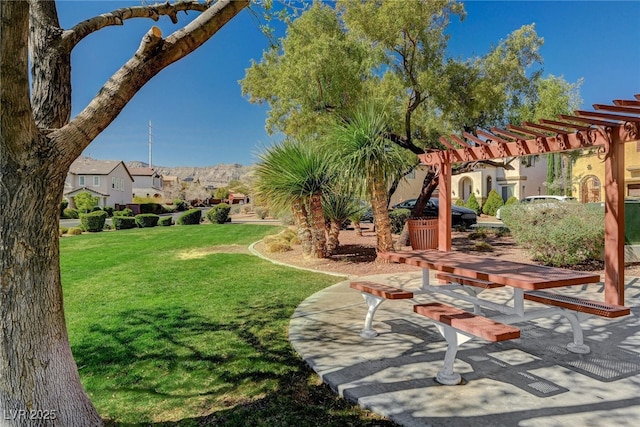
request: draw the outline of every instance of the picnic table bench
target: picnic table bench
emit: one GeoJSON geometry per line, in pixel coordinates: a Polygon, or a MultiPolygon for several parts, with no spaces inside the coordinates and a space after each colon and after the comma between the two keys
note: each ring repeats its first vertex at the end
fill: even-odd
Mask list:
{"type": "Polygon", "coordinates": [[[411,291],[370,282],[352,282],[351,287],[362,292],[369,306],[362,336],[370,339],[378,334],[371,328],[374,312],[382,302],[388,299],[410,299],[426,293],[437,300],[431,302],[414,304],[414,312],[430,318],[447,342],[444,364],[436,379],[443,384],[451,385],[460,383],[460,376],[453,371],[453,365],[459,345],[475,337],[494,342],[520,338],[520,329],[511,325],[520,322],[559,315],[565,317],[571,325],[573,333],[573,342],[567,343],[567,350],[576,353],[587,353],[591,350],[584,342],[580,320],[587,315],[596,315],[608,318],[618,317],[630,314],[630,308],[544,291],[553,288],[560,288],[599,282],[601,277],[595,274],[514,262],[493,258],[482,257],[459,252],[443,252],[435,250],[416,250],[400,252],[385,252],[378,255],[390,261],[418,266],[423,269],[421,289],[411,291]],[[502,303],[483,298],[479,294],[497,288],[509,288],[513,294],[509,301],[502,303]],[[473,304],[474,313],[444,303],[438,299],[443,296],[473,304]],[[430,284],[429,270],[436,270],[435,278],[442,283],[430,284]],[[491,316],[482,315],[482,308],[492,310],[491,316]],[[524,300],[538,303],[525,307],[524,300]],[[538,304],[545,305],[541,309],[538,304]]]}

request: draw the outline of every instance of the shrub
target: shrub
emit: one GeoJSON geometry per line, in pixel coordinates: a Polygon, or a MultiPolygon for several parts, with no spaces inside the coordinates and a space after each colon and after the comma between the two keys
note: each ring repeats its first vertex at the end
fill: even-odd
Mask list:
{"type": "Polygon", "coordinates": [[[475,251],[484,252],[491,252],[494,250],[492,246],[488,242],[484,241],[476,241],[471,248],[471,250],[475,251]]]}
{"type": "Polygon", "coordinates": [[[260,219],[264,219],[266,218],[268,214],[268,210],[266,208],[262,207],[256,207],[254,210],[254,214],[260,219]]]}
{"type": "Polygon", "coordinates": [[[71,227],[67,232],[68,235],[79,235],[83,233],[83,231],[81,228],[77,227],[71,227]]]}
{"type": "Polygon", "coordinates": [[[114,208],[109,206],[105,206],[103,210],[108,213],[108,217],[112,217],[114,212],[114,208]]]}
{"type": "Polygon", "coordinates": [[[143,214],[161,214],[166,212],[164,208],[161,204],[157,203],[153,203],[149,202],[150,203],[141,203],[140,206],[140,213],[143,214]]]}
{"type": "Polygon", "coordinates": [[[495,216],[498,209],[504,205],[504,202],[502,198],[494,188],[489,193],[488,197],[484,204],[482,208],[482,212],[487,215],[491,216],[495,216]]]}
{"type": "Polygon", "coordinates": [[[80,215],[80,218],[82,226],[86,231],[91,232],[98,232],[102,231],[105,225],[107,214],[105,211],[100,210],[89,213],[80,215]]]}
{"type": "Polygon", "coordinates": [[[457,206],[461,206],[464,207],[465,205],[465,201],[462,199],[460,198],[456,200],[454,204],[457,206]]]}
{"type": "Polygon", "coordinates": [[[505,203],[505,205],[510,205],[518,202],[519,200],[514,196],[510,196],[505,203]]]}
{"type": "Polygon", "coordinates": [[[61,236],[67,233],[69,229],[68,227],[59,227],[59,236],[61,236]]]}
{"type": "Polygon", "coordinates": [[[133,217],[133,211],[129,208],[125,208],[122,210],[118,211],[114,211],[113,214],[114,217],[133,217]]]}
{"type": "Polygon", "coordinates": [[[562,267],[572,266],[591,259],[599,259],[604,247],[604,218],[600,208],[576,203],[561,203],[550,205],[542,205],[522,204],[518,203],[506,206],[500,211],[505,224],[510,230],[516,242],[528,250],[533,259],[547,265],[562,267]]]}
{"type": "Polygon", "coordinates": [[[208,211],[206,215],[209,221],[213,223],[222,224],[226,223],[228,221],[231,208],[228,204],[222,203],[215,206],[208,211]]]}
{"type": "Polygon", "coordinates": [[[131,229],[136,227],[136,220],[134,217],[118,216],[114,216],[112,220],[112,224],[115,229],[118,230],[131,229]]]}
{"type": "Polygon", "coordinates": [[[158,224],[161,226],[169,226],[173,225],[173,220],[172,216],[164,216],[159,219],[158,224]]]}
{"type": "Polygon", "coordinates": [[[465,204],[465,208],[466,207],[473,210],[479,215],[480,213],[480,207],[479,203],[476,198],[474,193],[472,193],[465,204]]]}
{"type": "Polygon", "coordinates": [[[391,225],[391,230],[393,234],[400,234],[402,231],[406,221],[410,216],[412,212],[408,209],[394,209],[389,213],[389,217],[391,225]]]}
{"type": "Polygon", "coordinates": [[[174,207],[175,205],[175,210],[180,211],[185,211],[187,207],[187,205],[185,201],[181,199],[174,199],[173,202],[174,207]]]}
{"type": "Polygon", "coordinates": [[[200,224],[202,216],[202,211],[198,209],[190,209],[180,216],[178,220],[178,224],[183,225],[191,225],[200,224]]]}
{"type": "Polygon", "coordinates": [[[69,202],[65,199],[64,198],[61,202],[60,209],[60,216],[61,218],[65,218],[64,213],[65,210],[68,206],[69,202]]]}
{"type": "Polygon", "coordinates": [[[73,208],[65,208],[63,214],[63,218],[68,219],[78,219],[79,217],[79,211],[73,208]]]}
{"type": "Polygon", "coordinates": [[[155,214],[149,213],[139,214],[135,216],[135,222],[138,227],[143,228],[154,227],[158,225],[159,216],[155,214]]]}

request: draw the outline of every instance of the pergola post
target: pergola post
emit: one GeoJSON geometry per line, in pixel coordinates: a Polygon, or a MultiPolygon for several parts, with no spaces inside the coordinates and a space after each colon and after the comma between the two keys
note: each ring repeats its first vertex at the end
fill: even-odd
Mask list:
{"type": "Polygon", "coordinates": [[[439,212],[438,228],[438,249],[441,251],[451,251],[451,230],[452,226],[451,207],[452,166],[449,152],[442,152],[440,156],[440,160],[438,164],[439,171],[438,186],[439,212]]]}
{"type": "Polygon", "coordinates": [[[605,163],[605,256],[605,303],[624,305],[624,249],[625,242],[624,217],[624,200],[625,196],[624,175],[624,160],[625,144],[620,139],[618,133],[614,131],[611,135],[610,145],[606,154],[605,163]]]}

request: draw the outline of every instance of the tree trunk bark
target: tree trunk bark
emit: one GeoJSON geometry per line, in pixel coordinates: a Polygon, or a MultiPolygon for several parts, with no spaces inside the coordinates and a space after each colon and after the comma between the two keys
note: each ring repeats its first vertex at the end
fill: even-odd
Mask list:
{"type": "Polygon", "coordinates": [[[313,248],[312,251],[312,257],[317,258],[326,258],[327,254],[326,240],[325,221],[322,208],[322,194],[313,194],[310,200],[312,244],[313,248]]]}
{"type": "MultiPolygon", "coordinates": [[[[371,185],[371,202],[374,220],[374,224],[377,242],[376,251],[378,252],[386,252],[394,250],[390,223],[386,200],[387,190],[383,180],[375,179],[371,185]]],[[[382,262],[379,258],[377,261],[382,262]]]]}
{"type": "Polygon", "coordinates": [[[329,256],[335,253],[336,250],[339,246],[339,235],[341,227],[341,221],[331,220],[328,234],[327,245],[327,255],[329,256]]]}
{"type": "MultiPolygon", "coordinates": [[[[102,422],[83,389],[69,343],[64,315],[59,256],[58,216],[65,175],[51,172],[34,162],[28,167],[20,167],[5,149],[0,154],[0,212],[0,233],[2,237],[2,249],[0,253],[0,395],[1,426],[101,426],[102,422]]],[[[3,130],[3,138],[12,137],[3,130]]],[[[33,140],[34,147],[42,142],[33,140]]]]}
{"type": "Polygon", "coordinates": [[[292,204],[292,211],[294,219],[294,222],[296,226],[298,239],[300,240],[304,256],[310,256],[312,251],[312,236],[309,224],[307,212],[305,205],[302,201],[298,200],[292,204]]]}

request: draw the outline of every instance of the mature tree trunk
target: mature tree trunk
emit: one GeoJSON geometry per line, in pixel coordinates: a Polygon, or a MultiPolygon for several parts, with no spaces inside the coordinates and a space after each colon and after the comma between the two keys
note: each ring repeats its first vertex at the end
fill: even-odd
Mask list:
{"type": "Polygon", "coordinates": [[[102,422],[83,390],[69,343],[64,315],[58,244],[59,210],[66,176],[71,164],[100,132],[106,128],[145,83],[164,68],[199,47],[248,4],[248,1],[222,0],[212,5],[190,1],[163,5],[127,7],[86,21],[65,32],[59,26],[55,1],[26,1],[0,1],[0,374],[0,413],[2,426],[100,426],[102,422]],[[71,102],[70,58],[72,49],[86,36],[107,26],[121,24],[124,19],[169,16],[177,23],[177,11],[195,10],[202,13],[183,29],[164,39],[155,27],[147,34],[135,55],[106,83],[101,91],[79,115],[70,122],[71,102]],[[32,74],[29,80],[29,52],[31,56],[32,74]]]}
{"type": "Polygon", "coordinates": [[[327,249],[327,255],[329,256],[335,253],[336,250],[339,246],[339,235],[342,223],[341,221],[331,220],[329,226],[328,230],[327,249]]]}
{"type": "Polygon", "coordinates": [[[312,252],[312,235],[309,223],[308,216],[305,204],[302,200],[297,200],[292,205],[292,213],[297,232],[298,239],[300,240],[304,256],[310,256],[312,252]]]}
{"type": "MultiPolygon", "coordinates": [[[[375,179],[371,184],[371,202],[377,242],[376,249],[377,252],[385,252],[394,250],[391,228],[387,206],[387,190],[383,180],[379,179],[375,179]]],[[[379,262],[384,262],[386,261],[378,259],[379,262]]]]}
{"type": "Polygon", "coordinates": [[[322,194],[318,193],[319,194],[313,194],[310,199],[310,207],[312,242],[313,249],[311,255],[315,258],[325,258],[327,255],[326,241],[325,222],[322,207],[322,194]]]}

